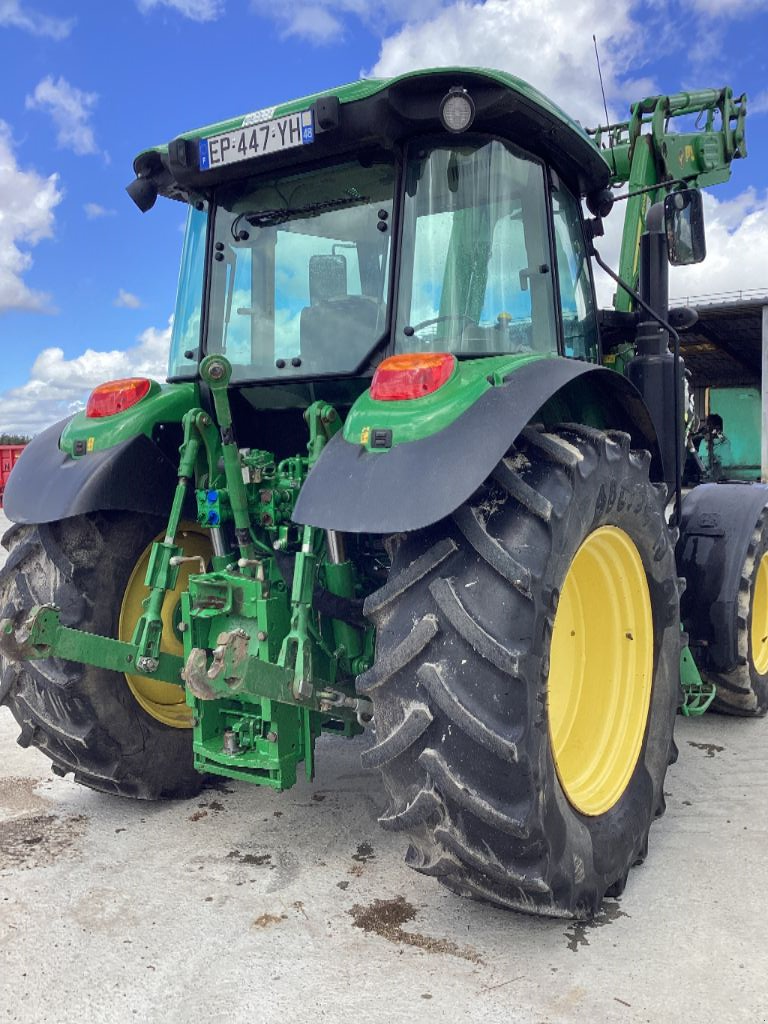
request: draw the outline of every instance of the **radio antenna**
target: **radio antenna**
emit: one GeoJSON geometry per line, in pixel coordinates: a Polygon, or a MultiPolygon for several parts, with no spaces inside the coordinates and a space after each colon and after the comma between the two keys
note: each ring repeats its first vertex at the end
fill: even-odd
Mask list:
{"type": "Polygon", "coordinates": [[[606,128],[609,132],[608,138],[609,140],[609,148],[612,148],[612,135],[610,131],[610,125],[602,74],[596,37],[593,33],[593,41],[601,90],[603,99],[606,122],[606,128]]]}

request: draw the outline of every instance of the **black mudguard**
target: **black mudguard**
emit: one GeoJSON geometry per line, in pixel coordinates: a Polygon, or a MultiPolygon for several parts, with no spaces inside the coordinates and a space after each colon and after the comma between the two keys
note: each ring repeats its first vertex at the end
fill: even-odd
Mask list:
{"type": "Polygon", "coordinates": [[[10,475],[4,494],[4,512],[12,522],[27,524],[43,524],[95,511],[129,511],[168,517],[177,480],[177,469],[154,442],[142,434],[106,449],[75,458],[60,449],[59,440],[68,419],[59,422],[35,437],[26,447],[10,475]]]}
{"type": "Polygon", "coordinates": [[[763,509],[768,503],[768,485],[735,482],[702,484],[687,494],[683,500],[679,539],[676,552],[678,573],[686,579],[686,589],[681,598],[681,618],[698,666],[721,672],[730,671],[737,666],[738,602],[740,581],[752,534],[763,509]]]}
{"type": "Polygon", "coordinates": [[[344,532],[384,534],[421,529],[452,513],[483,483],[523,429],[552,398],[560,398],[567,407],[596,410],[605,426],[629,432],[635,447],[648,449],[653,456],[652,469],[655,479],[662,479],[661,462],[654,427],[640,393],[620,374],[582,361],[563,359],[535,361],[517,370],[500,386],[487,390],[475,403],[445,429],[421,440],[400,444],[385,452],[371,452],[360,445],[347,442],[339,432],[327,445],[302,487],[293,517],[296,522],[344,532]]]}

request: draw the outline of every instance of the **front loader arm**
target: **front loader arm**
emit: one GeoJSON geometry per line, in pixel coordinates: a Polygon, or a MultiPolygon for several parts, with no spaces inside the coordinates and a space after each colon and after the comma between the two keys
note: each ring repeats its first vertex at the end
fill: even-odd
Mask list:
{"type": "MultiPolygon", "coordinates": [[[[732,160],[746,156],[745,122],[747,109],[745,94],[735,98],[730,88],[649,97],[634,104],[628,121],[597,128],[590,132],[612,169],[611,185],[615,187],[626,185],[629,193],[644,189],[649,190],[627,198],[618,274],[636,289],[638,282],[639,245],[648,209],[673,187],[703,187],[724,183],[730,179],[732,160]],[[675,118],[696,117],[692,130],[683,130],[684,125],[675,126],[675,118]]],[[[616,309],[629,312],[633,307],[633,299],[622,289],[618,289],[613,302],[616,309]]]]}

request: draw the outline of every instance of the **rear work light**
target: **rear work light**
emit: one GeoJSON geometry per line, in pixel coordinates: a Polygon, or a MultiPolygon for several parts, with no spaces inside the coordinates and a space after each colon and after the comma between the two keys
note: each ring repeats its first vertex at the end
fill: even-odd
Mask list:
{"type": "Polygon", "coordinates": [[[146,378],[129,378],[107,382],[96,387],[89,397],[86,408],[86,418],[101,418],[117,414],[134,405],[143,399],[149,391],[151,386],[151,381],[146,378]]]}
{"type": "Polygon", "coordinates": [[[370,394],[373,399],[381,401],[406,400],[423,397],[436,391],[451,378],[456,362],[455,357],[448,353],[412,353],[392,356],[384,360],[375,371],[371,385],[370,394]]]}

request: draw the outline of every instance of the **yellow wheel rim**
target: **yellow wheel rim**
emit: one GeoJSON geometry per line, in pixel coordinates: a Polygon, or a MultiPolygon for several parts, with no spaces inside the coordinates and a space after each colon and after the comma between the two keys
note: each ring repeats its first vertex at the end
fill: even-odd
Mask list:
{"type": "Polygon", "coordinates": [[[569,802],[581,813],[592,816],[603,814],[617,803],[629,783],[641,750],[649,711],[653,672],[653,625],[649,589],[640,554],[630,537],[619,528],[605,525],[588,536],[578,550],[569,569],[560,596],[552,635],[548,684],[548,719],[551,744],[558,777],[569,802]]]}
{"type": "MultiPolygon", "coordinates": [[[[192,710],[186,705],[183,687],[143,676],[126,674],[125,678],[134,697],[144,710],[165,725],[177,728],[192,728],[192,710]]],[[[150,592],[144,583],[152,545],[150,544],[141,555],[129,578],[122,601],[118,626],[119,640],[130,641],[136,624],[143,611],[143,602],[150,592]]],[[[189,575],[200,570],[195,562],[181,565],[176,588],[166,596],[162,613],[163,629],[161,647],[165,653],[183,655],[183,645],[177,629],[179,597],[187,586],[189,575]]],[[[207,561],[211,554],[210,540],[203,531],[193,526],[184,526],[179,531],[176,542],[183,550],[185,556],[201,556],[207,561]]]]}
{"type": "Polygon", "coordinates": [[[764,554],[759,565],[754,587],[752,602],[751,638],[752,659],[756,672],[761,675],[765,675],[768,670],[768,554],[764,554]]]}

